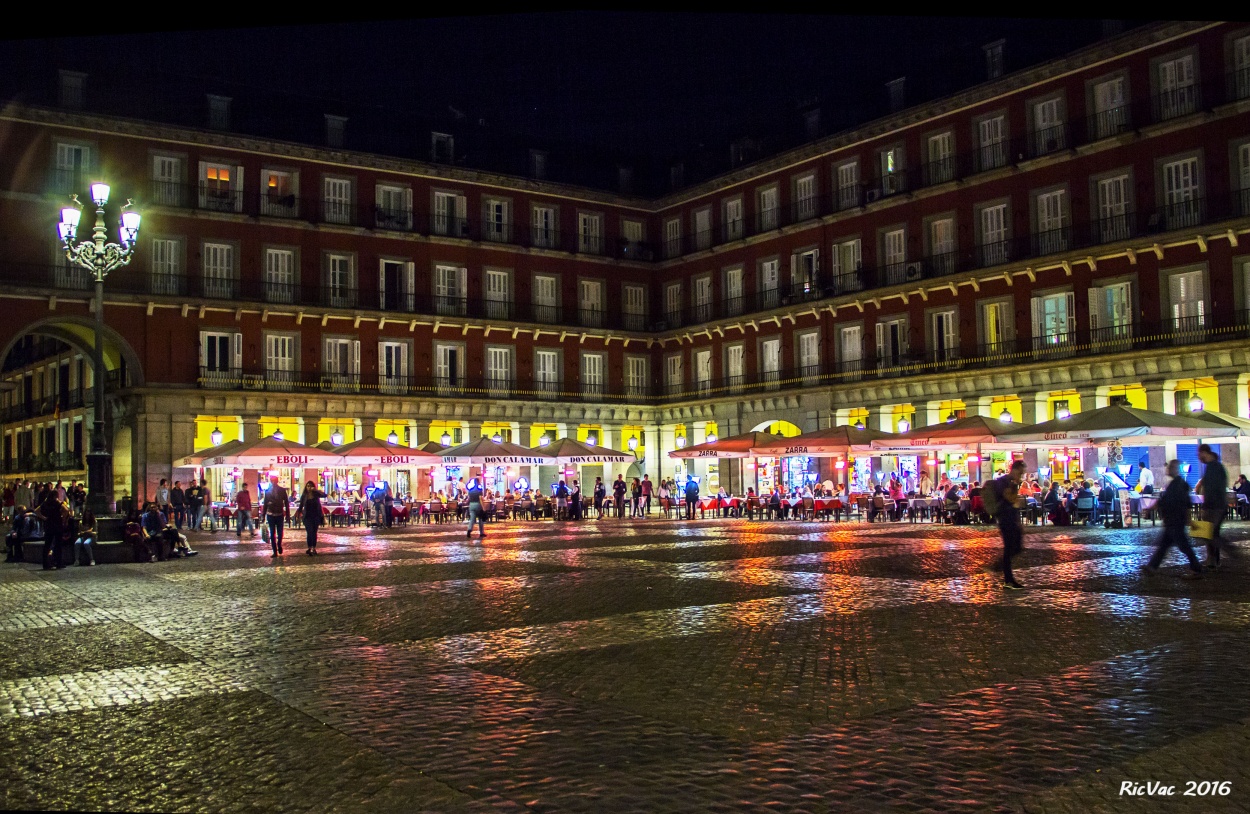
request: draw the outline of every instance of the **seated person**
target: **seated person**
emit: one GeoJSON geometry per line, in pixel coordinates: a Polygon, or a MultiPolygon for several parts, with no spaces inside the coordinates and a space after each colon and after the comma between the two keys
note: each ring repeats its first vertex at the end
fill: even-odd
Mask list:
{"type": "Polygon", "coordinates": [[[944,499],[944,509],[954,524],[963,525],[968,523],[968,512],[961,507],[961,490],[958,484],[952,482],[945,494],[944,499]]]}
{"type": "Polygon", "coordinates": [[[150,561],[165,561],[168,555],[165,546],[165,537],[163,533],[166,525],[163,517],[154,503],[149,502],[146,507],[140,519],[141,531],[144,541],[150,552],[150,561]]]}
{"type": "Polygon", "coordinates": [[[199,553],[190,548],[185,535],[181,534],[173,523],[168,523],[162,531],[163,543],[168,546],[169,556],[174,558],[195,556],[199,553]]]}
{"type": "Polygon", "coordinates": [[[19,505],[15,507],[9,532],[6,535],[6,562],[22,562],[24,558],[24,550],[23,545],[27,538],[28,526],[30,522],[29,516],[24,505],[19,505]]]}
{"type": "Polygon", "coordinates": [[[769,497],[768,503],[769,517],[778,519],[784,517],[784,511],[783,506],[786,506],[781,499],[780,493],[774,488],[769,497]]]}
{"type": "Polygon", "coordinates": [[[74,566],[82,565],[82,554],[84,550],[91,566],[96,565],[93,554],[92,545],[97,540],[97,531],[95,518],[90,509],[85,509],[81,520],[78,524],[78,528],[74,546],[74,566]]]}
{"type": "Polygon", "coordinates": [[[123,531],[123,542],[131,546],[135,561],[140,562],[155,561],[155,553],[147,541],[143,531],[139,512],[133,511],[127,516],[123,531]]]}
{"type": "Polygon", "coordinates": [[[1116,491],[1112,486],[1110,481],[1104,481],[1103,485],[1098,494],[1097,499],[1099,514],[1103,522],[1107,522],[1114,513],[1114,509],[1116,497],[1116,491]]]}
{"type": "Polygon", "coordinates": [[[526,490],[517,504],[516,515],[526,519],[533,519],[533,500],[530,491],[526,490]]]}
{"type": "Polygon", "coordinates": [[[1236,499],[1236,506],[1239,518],[1243,520],[1250,518],[1250,482],[1243,473],[1239,477],[1233,488],[1236,499]]]}
{"type": "Polygon", "coordinates": [[[536,493],[533,504],[533,517],[538,518],[543,518],[546,516],[547,508],[549,502],[546,496],[541,491],[536,493]]]}

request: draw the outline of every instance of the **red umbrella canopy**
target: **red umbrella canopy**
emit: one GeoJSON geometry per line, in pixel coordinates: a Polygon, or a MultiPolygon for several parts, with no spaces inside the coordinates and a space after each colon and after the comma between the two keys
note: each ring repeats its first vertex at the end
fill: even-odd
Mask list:
{"type": "Polygon", "coordinates": [[[974,415],[944,423],[914,428],[907,432],[894,434],[887,438],[874,441],[872,445],[875,449],[900,451],[920,449],[968,448],[977,446],[998,444],[1019,447],[1021,443],[1011,438],[1010,433],[1019,430],[1021,425],[1004,422],[997,418],[974,415]]]}
{"type": "Polygon", "coordinates": [[[776,441],[785,440],[780,436],[763,432],[750,432],[728,437],[669,452],[669,457],[690,459],[697,458],[719,458],[732,459],[753,457],[751,452],[752,448],[776,441]]]}
{"type": "Polygon", "coordinates": [[[342,457],[342,466],[432,466],[441,465],[443,461],[441,455],[390,443],[374,437],[367,437],[336,448],[332,451],[342,457]]]}
{"type": "Polygon", "coordinates": [[[892,433],[869,429],[858,429],[852,426],[840,426],[787,438],[780,438],[751,448],[752,455],[782,457],[790,456],[831,457],[848,456],[852,454],[872,452],[872,442],[893,437],[892,433]]]}

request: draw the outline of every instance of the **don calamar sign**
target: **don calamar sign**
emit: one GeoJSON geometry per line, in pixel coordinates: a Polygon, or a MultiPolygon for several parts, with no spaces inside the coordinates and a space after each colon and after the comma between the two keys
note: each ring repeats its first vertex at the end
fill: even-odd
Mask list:
{"type": "Polygon", "coordinates": [[[465,456],[445,456],[442,461],[447,465],[475,465],[480,461],[481,465],[488,466],[521,465],[543,465],[553,463],[550,458],[542,456],[529,456],[515,455],[513,456],[487,456],[480,458],[465,456]]]}

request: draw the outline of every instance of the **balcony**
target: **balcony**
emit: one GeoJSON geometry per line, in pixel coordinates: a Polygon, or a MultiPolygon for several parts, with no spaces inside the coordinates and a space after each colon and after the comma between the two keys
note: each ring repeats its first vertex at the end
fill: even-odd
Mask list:
{"type": "Polygon", "coordinates": [[[4,459],[4,470],[6,474],[59,473],[85,470],[84,458],[80,451],[67,451],[38,454],[34,455],[25,455],[4,459]]]}

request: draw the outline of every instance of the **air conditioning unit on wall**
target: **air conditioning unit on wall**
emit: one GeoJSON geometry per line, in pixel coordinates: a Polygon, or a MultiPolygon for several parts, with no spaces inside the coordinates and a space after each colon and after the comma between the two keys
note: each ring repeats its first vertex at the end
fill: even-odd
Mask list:
{"type": "Polygon", "coordinates": [[[906,264],[906,280],[910,281],[922,279],[923,274],[923,264],[920,262],[910,262],[906,264]]]}
{"type": "Polygon", "coordinates": [[[880,199],[881,194],[879,190],[871,189],[866,191],[866,198],[867,202],[871,203],[876,201],[880,199]]]}

